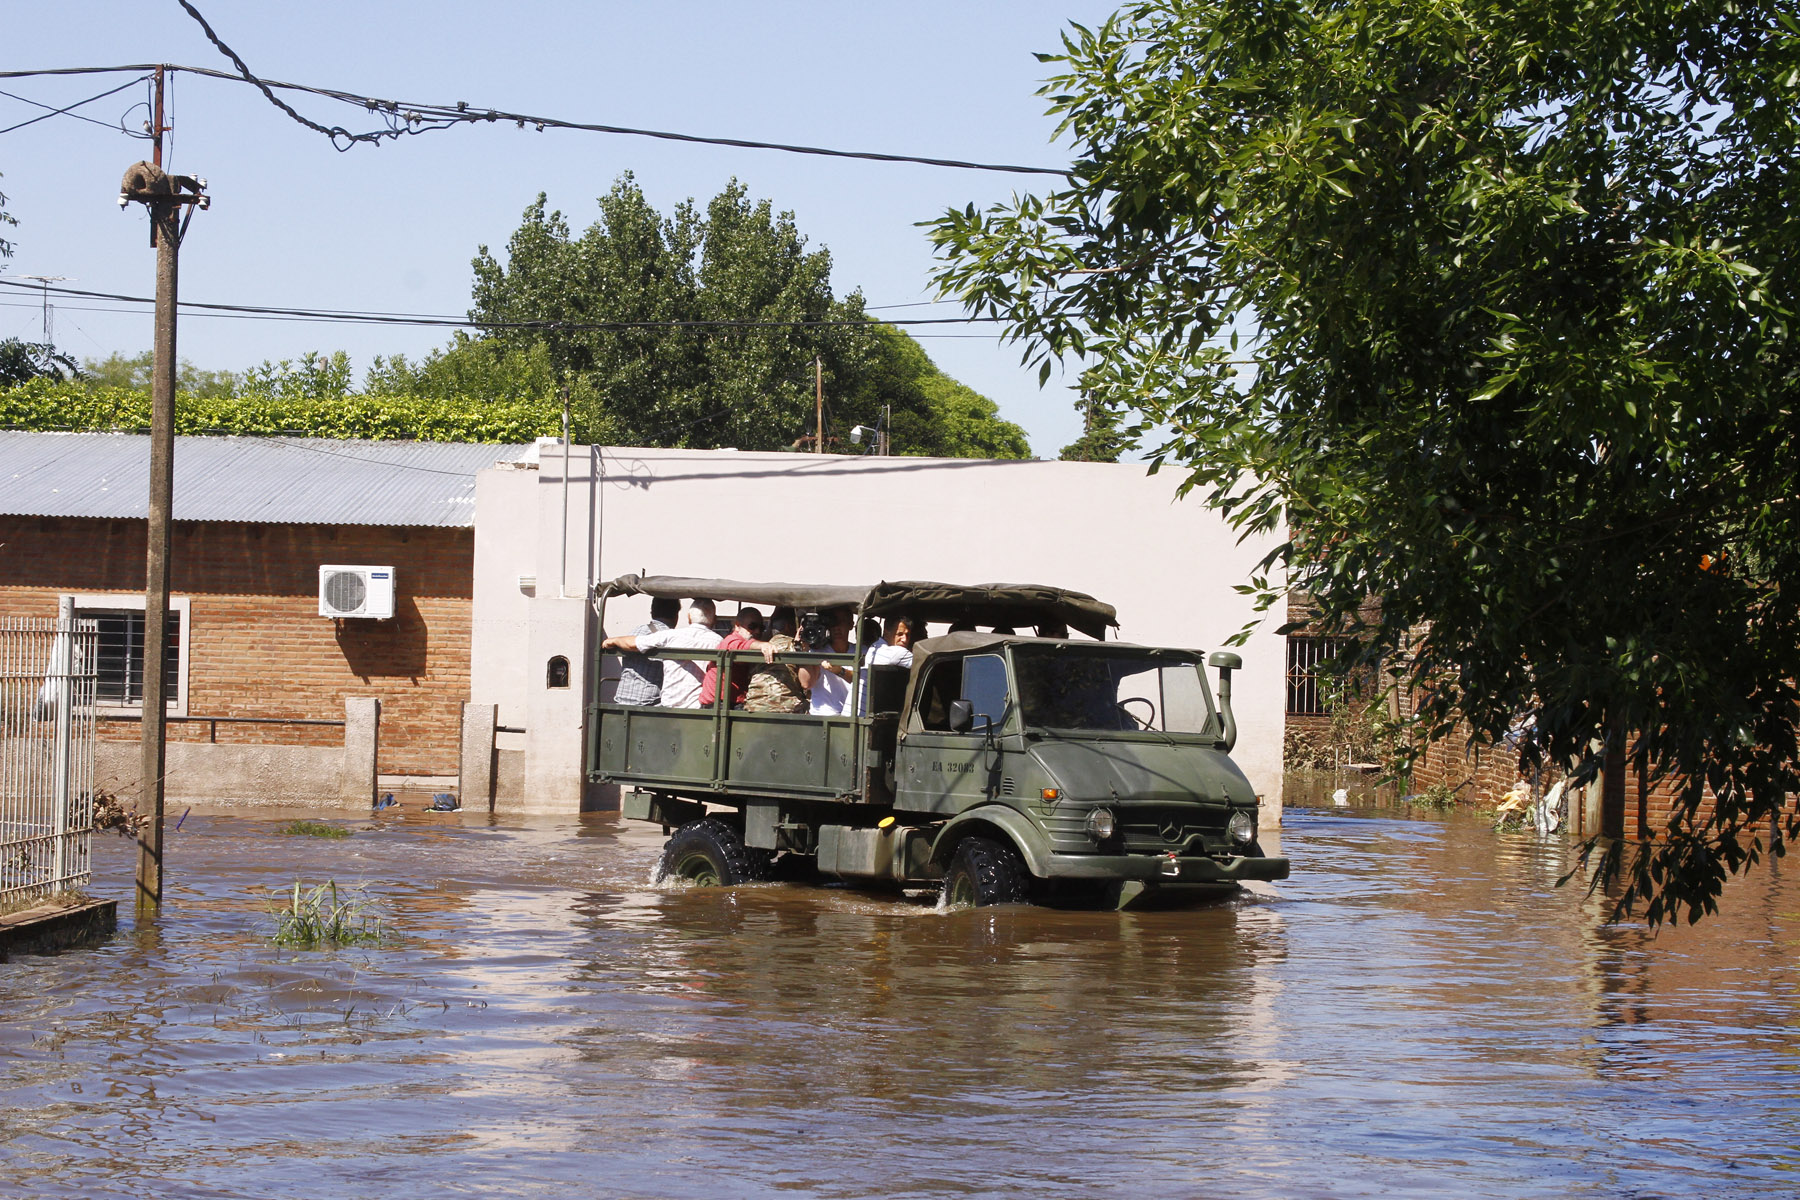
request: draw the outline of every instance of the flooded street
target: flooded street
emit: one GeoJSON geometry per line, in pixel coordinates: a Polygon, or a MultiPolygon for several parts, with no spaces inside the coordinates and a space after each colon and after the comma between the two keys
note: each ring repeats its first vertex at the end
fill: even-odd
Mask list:
{"type": "MultiPolygon", "coordinates": [[[[927,903],[830,887],[661,892],[646,884],[661,839],[611,818],[515,820],[409,814],[335,841],[275,835],[274,819],[192,815],[168,843],[172,902],[154,927],[131,923],[99,950],[0,964],[0,1154],[6,1194],[55,1197],[772,1196],[1790,1196],[1800,1185],[1800,885],[1765,868],[1729,893],[1719,918],[1659,935],[1599,924],[1600,903],[1553,886],[1572,856],[1566,841],[1492,831],[1477,818],[1407,819],[1381,811],[1291,810],[1281,843],[1295,877],[1240,902],[1184,912],[1125,914],[1008,909],[940,913],[927,903]],[[361,883],[388,908],[396,938],[382,947],[304,953],[272,947],[264,892],[327,879],[361,883]]],[[[97,837],[95,895],[128,897],[132,845],[97,837]]]]}

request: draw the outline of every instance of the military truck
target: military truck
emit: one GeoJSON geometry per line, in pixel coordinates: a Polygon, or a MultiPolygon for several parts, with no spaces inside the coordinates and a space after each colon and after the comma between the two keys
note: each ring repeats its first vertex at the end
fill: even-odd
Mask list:
{"type": "MultiPolygon", "coordinates": [[[[731,688],[720,686],[712,706],[696,709],[620,705],[603,700],[606,654],[596,649],[587,716],[586,770],[590,781],[620,785],[624,816],[660,824],[668,838],[657,873],[703,885],[731,885],[796,874],[907,888],[939,887],[951,906],[1030,902],[1124,907],[1228,894],[1245,881],[1287,878],[1289,863],[1258,846],[1258,798],[1229,755],[1236,737],[1229,687],[1239,656],[1106,641],[1117,625],[1115,609],[1088,595],[1051,587],[898,582],[850,588],[627,574],[599,590],[600,615],[614,596],[707,597],[815,614],[847,609],[864,619],[907,613],[928,623],[1026,629],[1060,627],[1086,636],[1053,638],[965,630],[917,641],[912,666],[862,666],[856,654],[809,648],[774,656],[775,666],[832,663],[853,671],[851,712],[843,716],[750,712],[729,707],[731,688]],[[1217,705],[1206,681],[1205,661],[1220,673],[1217,705]]],[[[765,667],[762,652],[663,648],[651,656],[716,661],[723,679],[735,663],[765,667]]]]}

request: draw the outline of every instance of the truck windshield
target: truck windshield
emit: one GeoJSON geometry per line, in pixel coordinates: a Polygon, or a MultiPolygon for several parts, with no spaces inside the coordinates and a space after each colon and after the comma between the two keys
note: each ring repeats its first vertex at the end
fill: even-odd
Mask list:
{"type": "Polygon", "coordinates": [[[1148,729],[1177,734],[1211,734],[1214,709],[1198,656],[1119,651],[1102,648],[1022,646],[1013,649],[1020,710],[1024,725],[1041,729],[1083,731],[1131,731],[1148,729]]]}

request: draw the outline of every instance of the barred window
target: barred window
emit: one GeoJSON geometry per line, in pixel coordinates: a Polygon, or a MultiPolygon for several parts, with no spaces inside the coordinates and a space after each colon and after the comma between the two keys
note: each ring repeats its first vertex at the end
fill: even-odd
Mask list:
{"type": "MultiPolygon", "coordinates": [[[[145,615],[142,611],[112,611],[80,610],[79,615],[96,619],[99,628],[96,701],[102,705],[137,706],[143,702],[145,615]]],[[[173,703],[179,703],[181,625],[180,612],[169,610],[164,660],[167,698],[173,703]]]]}
{"type": "MultiPolygon", "coordinates": [[[[78,617],[95,620],[98,631],[95,668],[97,673],[95,703],[106,708],[134,710],[142,707],[145,657],[145,617],[143,596],[136,594],[98,593],[70,595],[78,617]]],[[[189,666],[190,600],[187,596],[170,596],[164,650],[166,699],[171,713],[187,714],[187,675],[189,666]]]]}
{"type": "Polygon", "coordinates": [[[1320,686],[1319,669],[1338,655],[1348,643],[1346,639],[1291,636],[1287,639],[1287,713],[1291,715],[1324,715],[1329,711],[1320,686]]]}

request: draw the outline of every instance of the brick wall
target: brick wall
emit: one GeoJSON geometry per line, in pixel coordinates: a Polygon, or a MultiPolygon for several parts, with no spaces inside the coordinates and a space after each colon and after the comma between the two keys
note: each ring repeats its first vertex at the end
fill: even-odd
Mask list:
{"type": "MultiPolygon", "coordinates": [[[[1415,763],[1410,785],[1412,791],[1422,791],[1435,784],[1457,789],[1458,801],[1482,807],[1494,807],[1520,779],[1517,753],[1508,745],[1470,747],[1467,742],[1467,731],[1459,727],[1451,736],[1433,744],[1422,759],[1415,763]]],[[[1555,772],[1546,772],[1541,786],[1549,787],[1558,776],[1555,772]]]]}
{"type": "MultiPolygon", "coordinates": [[[[1456,789],[1459,801],[1479,807],[1495,807],[1522,778],[1517,753],[1510,745],[1470,747],[1467,728],[1459,726],[1451,735],[1432,745],[1415,766],[1407,788],[1416,793],[1436,784],[1456,789]]],[[[1682,780],[1649,781],[1633,761],[1613,764],[1615,799],[1622,796],[1625,838],[1654,839],[1666,828],[1682,788],[1682,780]]],[[[1354,741],[1343,745],[1343,721],[1334,722],[1332,715],[1286,714],[1285,752],[1289,769],[1330,761],[1335,748],[1340,762],[1370,752],[1354,741]]],[[[1288,596],[1287,621],[1300,636],[1309,632],[1316,613],[1309,597],[1296,591],[1288,596]]],[[[1599,832],[1598,820],[1584,820],[1582,797],[1570,801],[1571,830],[1582,834],[1599,832]]],[[[1540,774],[1523,776],[1524,781],[1547,791],[1561,776],[1560,770],[1546,769],[1540,774]]],[[[1714,801],[1709,789],[1704,795],[1694,821],[1705,821],[1714,801]]],[[[1368,619],[1378,615],[1372,605],[1364,614],[1368,619]]]]}
{"type": "MultiPolygon", "coordinates": [[[[1433,745],[1415,768],[1410,784],[1416,792],[1436,783],[1458,789],[1458,800],[1485,808],[1495,805],[1520,779],[1517,753],[1506,745],[1468,749],[1466,729],[1459,728],[1455,734],[1433,745]]],[[[1608,767],[1617,777],[1611,783],[1622,803],[1624,837],[1636,840],[1656,838],[1667,826],[1681,788],[1680,780],[1650,781],[1634,761],[1616,761],[1608,767]]],[[[1602,832],[1597,799],[1593,815],[1584,818],[1579,797],[1569,807],[1572,832],[1589,834],[1602,832]]],[[[1709,789],[1704,793],[1695,821],[1705,821],[1714,799],[1709,789]]],[[[1547,768],[1535,782],[1546,791],[1562,774],[1547,768]]],[[[1594,787],[1605,788],[1609,782],[1604,775],[1594,787]]],[[[1528,774],[1524,782],[1534,782],[1528,774]]]]}
{"type": "MultiPolygon", "coordinates": [[[[171,593],[190,598],[188,713],[197,716],[343,718],[346,696],[378,696],[382,701],[380,769],[384,773],[453,774],[457,771],[461,704],[468,696],[474,537],[469,529],[177,522],[171,552],[171,593]],[[391,620],[333,620],[317,616],[318,565],[325,563],[392,564],[396,573],[396,616],[391,620]]],[[[0,516],[0,616],[55,615],[60,593],[143,593],[146,525],[142,521],[0,516]]],[[[271,744],[341,744],[342,730],[334,727],[219,725],[217,740],[271,744]]],[[[206,740],[205,724],[171,724],[170,740],[206,740]]],[[[136,723],[104,722],[104,737],[135,739],[136,723]]]]}

